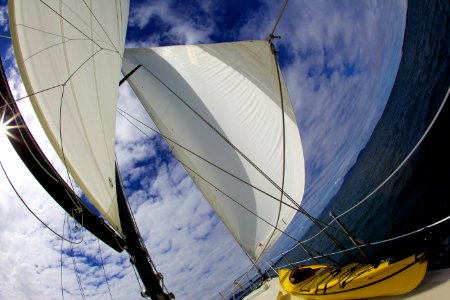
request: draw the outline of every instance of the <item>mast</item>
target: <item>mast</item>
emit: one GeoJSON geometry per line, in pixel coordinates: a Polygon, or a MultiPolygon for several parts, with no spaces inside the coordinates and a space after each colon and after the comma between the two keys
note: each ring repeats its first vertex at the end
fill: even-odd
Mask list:
{"type": "Polygon", "coordinates": [[[5,117],[8,119],[12,118],[11,127],[8,132],[12,135],[7,135],[14,149],[35,178],[48,193],[64,210],[81,224],[90,232],[116,251],[121,252],[125,244],[123,239],[100,217],[95,214],[74,192],[62,178],[51,164],[42,151],[33,137],[22,117],[9,87],[1,59],[0,60],[1,77],[0,82],[0,105],[5,111],[5,117]],[[81,210],[77,209],[81,206],[81,210]]]}
{"type": "Polygon", "coordinates": [[[150,256],[137,228],[129,206],[128,205],[121,180],[119,175],[119,171],[116,164],[116,188],[120,220],[122,225],[123,232],[125,236],[126,250],[130,256],[130,262],[135,266],[144,285],[146,290],[141,292],[142,297],[150,297],[154,300],[162,300],[174,298],[173,294],[166,294],[163,290],[160,280],[162,281],[162,275],[160,274],[153,268],[150,256]]]}

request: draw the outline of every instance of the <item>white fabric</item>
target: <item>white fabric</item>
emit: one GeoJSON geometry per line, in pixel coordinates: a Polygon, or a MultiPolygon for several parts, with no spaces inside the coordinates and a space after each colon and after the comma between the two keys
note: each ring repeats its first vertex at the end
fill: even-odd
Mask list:
{"type": "Polygon", "coordinates": [[[49,139],[71,174],[92,203],[116,230],[120,231],[115,185],[115,121],[118,87],[129,9],[129,0],[44,0],[17,0],[9,2],[9,13],[14,49],[25,87],[38,117],[49,139]]]}
{"type": "MultiPolygon", "coordinates": [[[[248,41],[233,43],[165,47],[149,49],[125,49],[122,71],[125,75],[138,64],[143,64],[128,80],[130,84],[162,134],[237,177],[271,195],[277,199],[281,199],[281,192],[240,154],[206,124],[209,123],[280,187],[282,186],[283,170],[283,138],[280,90],[275,60],[267,41],[248,41]],[[192,111],[176,95],[192,106],[192,111]],[[196,115],[193,110],[199,114],[206,122],[196,115]]],[[[193,171],[187,170],[203,194],[242,247],[252,258],[257,259],[263,250],[281,235],[273,226],[284,230],[296,211],[284,205],[280,208],[280,202],[236,179],[178,146],[169,142],[176,156],[182,163],[193,171]],[[238,205],[227,196],[231,197],[243,206],[238,205]],[[265,220],[257,218],[255,214],[265,220]]],[[[285,84],[282,79],[286,133],[286,164],[284,189],[298,204],[302,200],[304,188],[304,162],[299,132],[289,96],[285,84]]],[[[290,202],[284,196],[283,201],[290,202]]]]}

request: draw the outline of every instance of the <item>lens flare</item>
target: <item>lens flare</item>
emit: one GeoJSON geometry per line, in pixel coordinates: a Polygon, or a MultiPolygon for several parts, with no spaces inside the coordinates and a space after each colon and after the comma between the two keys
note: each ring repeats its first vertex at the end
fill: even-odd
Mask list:
{"type": "Polygon", "coordinates": [[[9,129],[21,127],[20,126],[14,125],[9,125],[17,116],[18,114],[13,115],[12,117],[7,120],[5,120],[5,116],[6,110],[3,110],[2,114],[1,112],[0,127],[0,132],[9,136],[14,138],[14,137],[10,131],[11,130],[9,129]]]}

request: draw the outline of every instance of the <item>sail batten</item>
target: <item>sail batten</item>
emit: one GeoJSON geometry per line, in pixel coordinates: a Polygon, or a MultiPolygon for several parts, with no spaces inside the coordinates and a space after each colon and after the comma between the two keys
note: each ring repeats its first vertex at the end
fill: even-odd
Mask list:
{"type": "Polygon", "coordinates": [[[107,0],[87,2],[83,1],[39,1],[18,0],[9,2],[9,14],[15,54],[25,87],[37,116],[48,138],[68,170],[89,200],[101,214],[116,230],[121,231],[115,186],[115,121],[118,87],[129,7],[129,0],[115,0],[115,4],[107,0]]]}
{"type": "Polygon", "coordinates": [[[263,250],[275,242],[280,235],[280,231],[273,228],[285,229],[295,214],[295,210],[280,203],[283,177],[285,175],[284,192],[300,204],[304,188],[304,163],[299,131],[283,78],[279,83],[277,67],[268,41],[246,41],[233,43],[164,47],[148,49],[125,49],[122,72],[126,74],[138,65],[143,65],[127,80],[161,132],[167,139],[176,157],[180,161],[205,197],[241,246],[253,259],[257,259],[263,250]],[[284,134],[281,104],[282,98],[284,109],[284,134]],[[280,83],[284,97],[280,98],[280,83]],[[261,189],[264,193],[254,189],[252,185],[261,189]],[[283,159],[287,166],[283,172],[283,159]],[[183,146],[179,147],[170,139],[183,146]]]}

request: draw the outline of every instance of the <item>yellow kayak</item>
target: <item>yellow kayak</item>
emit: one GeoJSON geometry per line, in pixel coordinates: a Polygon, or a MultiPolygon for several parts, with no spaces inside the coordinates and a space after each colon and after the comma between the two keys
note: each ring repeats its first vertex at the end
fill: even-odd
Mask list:
{"type": "Polygon", "coordinates": [[[314,265],[298,267],[292,270],[281,269],[279,272],[279,279],[281,287],[289,294],[297,296],[306,299],[363,299],[373,297],[396,295],[404,294],[409,292],[419,285],[425,275],[428,263],[425,254],[423,253],[413,255],[398,261],[384,261],[377,265],[362,263],[351,263],[344,266],[338,267],[326,265],[314,265]]]}

